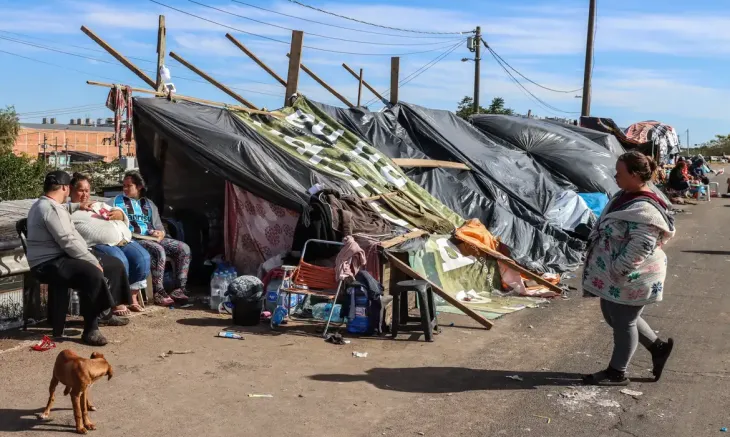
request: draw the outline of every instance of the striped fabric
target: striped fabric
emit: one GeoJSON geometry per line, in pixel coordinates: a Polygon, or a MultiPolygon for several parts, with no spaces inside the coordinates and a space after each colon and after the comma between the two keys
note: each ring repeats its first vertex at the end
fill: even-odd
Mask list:
{"type": "Polygon", "coordinates": [[[142,235],[147,235],[152,228],[152,210],[149,206],[145,197],[139,200],[130,198],[123,195],[117,195],[114,200],[114,206],[118,207],[125,211],[129,219],[130,225],[130,230],[134,233],[142,235]]]}

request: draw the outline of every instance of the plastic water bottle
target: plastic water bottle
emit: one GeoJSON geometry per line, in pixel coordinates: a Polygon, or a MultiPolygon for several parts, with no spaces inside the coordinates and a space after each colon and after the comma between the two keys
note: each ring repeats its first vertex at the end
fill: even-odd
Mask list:
{"type": "Polygon", "coordinates": [[[210,287],[210,308],[213,310],[218,310],[220,304],[224,293],[223,289],[224,279],[220,272],[216,271],[213,275],[211,280],[210,287]]]}
{"type": "Polygon", "coordinates": [[[280,295],[280,299],[274,312],[272,318],[272,325],[277,326],[281,324],[285,319],[288,313],[286,307],[287,301],[287,297],[286,293],[281,292],[280,295]]]}
{"type": "Polygon", "coordinates": [[[80,300],[78,294],[78,292],[74,290],[71,297],[69,305],[69,311],[71,315],[76,316],[80,315],[80,300]]]}

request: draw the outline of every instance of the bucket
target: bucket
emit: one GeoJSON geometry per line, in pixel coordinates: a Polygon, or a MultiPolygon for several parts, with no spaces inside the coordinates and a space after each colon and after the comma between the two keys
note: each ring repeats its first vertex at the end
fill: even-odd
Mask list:
{"type": "Polygon", "coordinates": [[[259,324],[260,320],[260,316],[263,306],[262,300],[250,301],[243,299],[234,299],[234,306],[232,314],[234,324],[240,326],[254,326],[259,324]]]}

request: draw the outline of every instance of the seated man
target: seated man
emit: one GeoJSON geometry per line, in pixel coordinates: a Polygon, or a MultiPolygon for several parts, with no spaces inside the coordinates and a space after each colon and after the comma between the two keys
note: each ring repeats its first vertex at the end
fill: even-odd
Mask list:
{"type": "MultiPolygon", "coordinates": [[[[70,191],[71,176],[62,171],[54,171],[47,174],[44,183],[44,194],[34,203],[28,214],[27,259],[33,275],[43,281],[60,285],[76,290],[79,295],[84,325],[82,340],[91,346],[103,346],[108,342],[99,330],[100,314],[118,303],[130,303],[124,299],[131,295],[128,281],[122,262],[108,255],[100,254],[98,259],[89,250],[83,239],[74,228],[69,212],[63,204],[70,191]]],[[[101,322],[111,326],[126,325],[130,320],[109,314],[101,322]]],[[[71,210],[89,207],[71,204],[71,210]]]]}

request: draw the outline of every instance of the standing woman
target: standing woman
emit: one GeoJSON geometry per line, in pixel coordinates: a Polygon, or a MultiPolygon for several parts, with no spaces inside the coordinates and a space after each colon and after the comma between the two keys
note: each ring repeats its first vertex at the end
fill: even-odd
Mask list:
{"type": "Polygon", "coordinates": [[[583,377],[585,384],[606,385],[628,385],[630,381],[626,376],[627,368],[639,342],[651,353],[655,380],[659,380],[673,347],[672,338],[665,342],[659,339],[641,315],[646,305],[661,301],[666,277],[667,259],[662,247],[675,233],[673,221],[667,214],[667,205],[647,187],[656,169],[656,163],[649,157],[635,151],[620,156],[616,165],[616,180],[621,191],[614,196],[591,233],[584,269],[582,284],[584,290],[600,298],[600,306],[605,320],[613,330],[614,348],[608,369],[583,377]]]}
{"type": "Polygon", "coordinates": [[[136,240],[151,254],[151,270],[155,304],[163,306],[169,306],[175,303],[186,303],[189,299],[185,292],[191,256],[190,248],[184,242],[167,237],[157,207],[151,200],[144,196],[145,192],[145,183],[139,171],[128,171],[123,180],[123,195],[118,195],[110,203],[124,210],[129,218],[131,232],[135,235],[146,237],[153,237],[153,239],[140,239],[136,240]],[[168,257],[173,261],[174,274],[176,283],[173,291],[168,294],[164,289],[163,283],[166,261],[168,257]]]}

